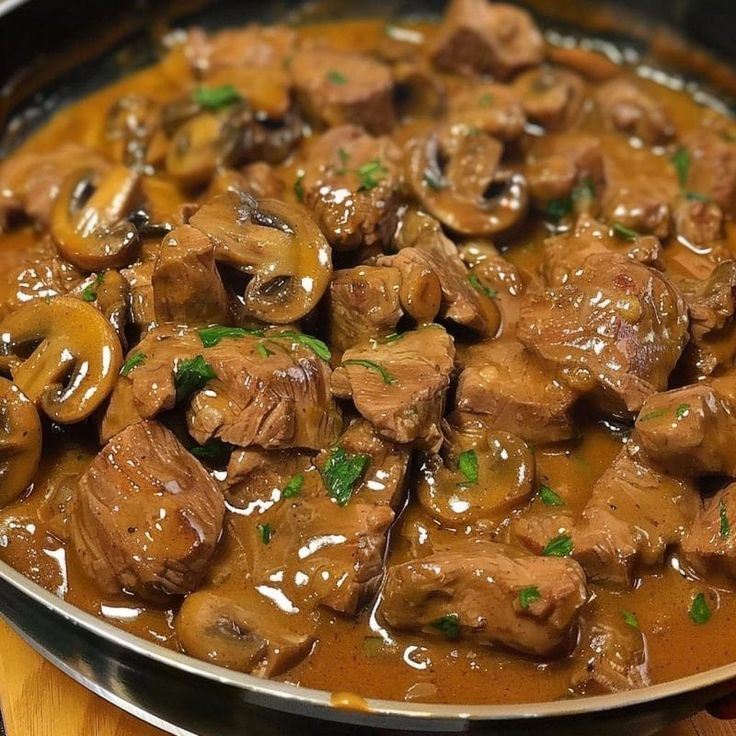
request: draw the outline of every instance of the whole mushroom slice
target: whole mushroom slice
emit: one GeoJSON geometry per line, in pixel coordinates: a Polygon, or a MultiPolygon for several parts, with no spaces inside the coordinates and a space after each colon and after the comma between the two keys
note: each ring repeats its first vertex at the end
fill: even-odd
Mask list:
{"type": "Polygon", "coordinates": [[[51,214],[50,231],[59,252],[66,260],[78,267],[90,271],[98,271],[126,266],[135,259],[139,244],[139,235],[134,224],[124,218],[132,212],[140,181],[140,174],[124,166],[116,166],[103,174],[92,168],[78,168],[73,170],[62,183],[51,214]]]}
{"type": "Polygon", "coordinates": [[[407,165],[408,182],[423,206],[446,226],[459,234],[473,236],[486,236],[501,233],[518,223],[526,214],[529,202],[526,179],[520,174],[501,169],[500,164],[503,152],[503,144],[480,131],[469,131],[461,126],[434,132],[425,138],[417,139],[410,144],[407,165]]]}
{"type": "Polygon", "coordinates": [[[267,323],[286,324],[301,319],[316,306],[330,283],[332,273],[331,250],[327,241],[304,207],[268,199],[258,201],[243,192],[230,191],[215,197],[201,207],[189,220],[189,224],[207,234],[215,243],[215,259],[251,276],[244,293],[244,306],[248,314],[267,323]]]}
{"type": "Polygon", "coordinates": [[[12,502],[28,488],[38,468],[42,445],[42,429],[38,414],[34,406],[17,385],[6,379],[0,377],[0,508],[12,502]]]}
{"type": "Polygon", "coordinates": [[[93,306],[73,297],[59,297],[48,300],[34,300],[25,304],[0,323],[0,369],[9,368],[18,387],[54,421],[63,424],[79,422],[90,416],[112,390],[122,363],[122,349],[116,332],[106,318],[93,306]]]}

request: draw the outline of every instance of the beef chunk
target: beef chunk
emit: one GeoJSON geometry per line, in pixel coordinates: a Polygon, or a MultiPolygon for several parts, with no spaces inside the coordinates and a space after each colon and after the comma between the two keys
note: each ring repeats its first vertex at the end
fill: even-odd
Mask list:
{"type": "Polygon", "coordinates": [[[512,336],[473,345],[463,356],[464,369],[460,375],[456,397],[456,408],[468,418],[477,417],[487,428],[510,432],[532,443],[554,442],[572,437],[575,431],[570,411],[577,397],[576,393],[559,381],[541,365],[537,358],[512,336]]]}
{"type": "Polygon", "coordinates": [[[108,592],[123,590],[155,601],[165,595],[185,594],[198,587],[206,573],[222,529],[224,506],[222,496],[215,483],[192,455],[182,447],[171,432],[156,422],[146,421],[133,425],[114,437],[95,459],[80,479],[73,503],[71,532],[75,547],[86,573],[108,592]]]}
{"type": "Polygon", "coordinates": [[[393,100],[393,81],[389,68],[379,61],[364,54],[339,51],[327,48],[303,48],[294,53],[290,66],[299,103],[306,116],[316,123],[331,127],[346,124],[355,124],[376,135],[388,132],[395,126],[395,114],[393,100]]]}
{"type": "Polygon", "coordinates": [[[524,131],[526,119],[519,97],[513,89],[507,85],[473,82],[460,87],[451,94],[448,101],[448,117],[451,125],[463,125],[469,129],[482,131],[503,141],[512,141],[518,139],[524,131]]]}
{"type": "Polygon", "coordinates": [[[697,200],[683,199],[677,205],[674,212],[675,229],[678,237],[685,240],[689,244],[695,246],[706,245],[722,238],[724,230],[724,215],[720,207],[715,202],[706,202],[697,200]]]}
{"type": "Polygon", "coordinates": [[[664,275],[619,254],[591,254],[562,286],[547,289],[543,294],[525,294],[517,331],[518,337],[525,345],[558,370],[561,378],[576,390],[590,392],[604,411],[625,414],[639,410],[648,395],[666,389],[668,378],[688,340],[688,317],[685,303],[679,292],[664,275]]]}
{"type": "Polygon", "coordinates": [[[647,650],[643,634],[637,627],[628,622],[620,610],[609,611],[593,602],[581,616],[579,646],[574,656],[575,663],[571,680],[571,689],[583,695],[599,695],[624,691],[648,686],[650,681],[647,669],[647,650]]]}
{"type": "Polygon", "coordinates": [[[728,215],[736,215],[736,143],[728,137],[713,129],[704,126],[685,136],[682,141],[688,156],[688,164],[684,185],[687,190],[709,198],[714,202],[728,215]]]}
{"type": "Polygon", "coordinates": [[[542,270],[546,282],[551,285],[564,284],[573,272],[580,268],[588,256],[595,253],[616,253],[625,255],[635,261],[648,265],[659,266],[662,250],[660,242],[655,236],[637,236],[631,239],[619,237],[608,227],[586,215],[581,215],[571,231],[545,239],[544,246],[542,270]]]}
{"type": "Polygon", "coordinates": [[[128,284],[130,304],[130,316],[132,324],[145,331],[156,322],[155,305],[152,281],[155,260],[138,262],[120,271],[121,274],[128,284]]]}
{"type": "Polygon", "coordinates": [[[525,72],[515,81],[514,86],[522,101],[523,108],[529,120],[548,130],[562,130],[568,128],[578,120],[582,112],[585,99],[585,82],[578,74],[564,69],[546,66],[525,72]]]}
{"type": "Polygon", "coordinates": [[[83,146],[73,143],[64,143],[51,152],[45,153],[30,152],[18,154],[5,161],[0,169],[0,221],[15,213],[22,213],[45,227],[49,224],[52,208],[63,179],[75,168],[87,168],[97,171],[105,171],[110,166],[99,154],[83,146]]]}
{"type": "Polygon", "coordinates": [[[454,365],[455,350],[452,338],[440,326],[431,326],[416,331],[404,333],[397,339],[369,346],[352,348],[345,351],[341,366],[333,372],[332,387],[334,394],[343,398],[352,398],[358,411],[367,419],[371,421],[382,435],[397,442],[406,443],[417,440],[429,447],[436,449],[442,441],[439,425],[444,409],[445,399],[454,365]]]}
{"type": "Polygon", "coordinates": [[[662,145],[670,141],[675,133],[675,129],[667,113],[661,104],[633,81],[624,77],[619,77],[609,81],[598,87],[595,96],[604,124],[612,131],[619,131],[639,139],[647,145],[662,145]]]}
{"type": "Polygon", "coordinates": [[[590,209],[595,200],[596,193],[602,191],[603,179],[603,161],[599,138],[583,134],[561,133],[543,137],[534,143],[527,158],[527,175],[530,193],[533,198],[544,205],[554,200],[565,200],[570,197],[576,210],[590,209]]]}
{"type": "Polygon", "coordinates": [[[143,362],[119,380],[112,395],[109,413],[115,409],[119,397],[132,394],[134,410],[145,419],[173,407],[176,402],[176,372],[182,361],[201,355],[217,376],[208,381],[204,389],[193,393],[187,415],[189,433],[201,444],[214,437],[241,447],[258,446],[268,448],[306,447],[318,449],[330,444],[339,433],[340,417],[329,391],[330,369],[311,349],[278,332],[260,336],[225,337],[213,347],[204,347],[197,332],[176,332],[159,330],[148,335],[133,351],[144,356],[143,362]]]}
{"type": "Polygon", "coordinates": [[[440,29],[432,54],[434,64],[442,70],[471,75],[478,73],[489,73],[500,79],[507,79],[520,70],[541,63],[543,56],[543,40],[541,34],[528,13],[513,5],[501,3],[490,3],[485,0],[452,0],[440,29]]]}
{"type": "Polygon", "coordinates": [[[706,501],[696,518],[683,542],[683,552],[688,563],[701,575],[716,571],[721,572],[732,577],[736,576],[736,484],[731,484],[706,501]]]}
{"type": "Polygon", "coordinates": [[[443,631],[452,639],[459,635],[486,645],[500,645],[532,655],[546,656],[564,651],[574,641],[578,613],[587,598],[584,573],[574,560],[526,556],[504,546],[487,542],[458,544],[420,560],[389,567],[383,591],[380,613],[389,626],[399,629],[420,630],[437,634],[443,631]],[[536,588],[540,597],[524,605],[521,592],[531,587],[536,588]]]}
{"type": "Polygon", "coordinates": [[[183,324],[217,324],[227,322],[229,314],[226,291],[215,265],[213,244],[203,232],[184,224],[170,232],[163,240],[155,263],[151,281],[153,290],[156,321],[183,324]]]}
{"type": "Polygon", "coordinates": [[[732,452],[736,436],[736,377],[728,375],[704,382],[651,396],[646,400],[638,417],[633,438],[650,457],[672,472],[690,476],[714,474],[736,476],[736,458],[732,452]]]}
{"type": "Polygon", "coordinates": [[[311,210],[316,221],[331,244],[338,249],[350,249],[388,241],[396,226],[397,197],[396,192],[398,186],[400,151],[388,137],[374,138],[354,126],[341,126],[325,133],[310,147],[301,182],[304,202],[311,210]]]}
{"type": "Polygon", "coordinates": [[[426,226],[411,234],[405,222],[401,225],[407,230],[402,236],[407,247],[402,247],[397,255],[378,257],[377,265],[397,267],[402,273],[402,278],[411,279],[413,274],[428,268],[436,274],[441,286],[441,303],[439,313],[441,317],[489,337],[496,333],[500,322],[500,317],[497,307],[487,295],[475,287],[470,273],[461,260],[456,246],[442,232],[437,222],[432,220],[426,226]]]}
{"type": "Polygon", "coordinates": [[[680,543],[698,507],[698,494],[690,482],[665,475],[631,449],[624,448],[597,482],[580,520],[577,524],[569,515],[556,513],[530,514],[521,517],[512,525],[515,538],[539,554],[550,541],[562,536],[571,537],[572,555],[584,568],[589,580],[603,582],[616,586],[631,586],[638,567],[660,563],[667,548],[680,543]]]}

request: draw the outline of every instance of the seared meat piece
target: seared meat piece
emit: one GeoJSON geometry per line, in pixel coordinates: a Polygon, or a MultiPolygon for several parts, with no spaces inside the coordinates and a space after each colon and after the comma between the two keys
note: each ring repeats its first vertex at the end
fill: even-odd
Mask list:
{"type": "Polygon", "coordinates": [[[155,263],[154,259],[138,262],[120,271],[128,286],[130,297],[130,316],[132,324],[145,331],[156,322],[155,305],[152,280],[155,263]]]}
{"type": "Polygon", "coordinates": [[[666,111],[661,104],[633,81],[624,77],[618,77],[603,84],[596,89],[595,97],[604,123],[611,131],[618,131],[637,138],[647,145],[662,145],[667,143],[674,137],[675,129],[666,111]]]}
{"type": "Polygon", "coordinates": [[[571,438],[575,432],[570,412],[577,397],[576,393],[559,381],[540,364],[539,360],[514,338],[505,337],[500,339],[482,342],[469,348],[463,355],[463,370],[460,375],[456,396],[456,407],[467,419],[476,418],[488,429],[508,431],[534,444],[558,441],[571,438]]]}
{"type": "Polygon", "coordinates": [[[554,200],[564,200],[572,196],[572,203],[576,210],[589,210],[594,202],[596,194],[602,190],[603,182],[603,160],[599,138],[582,134],[563,133],[546,136],[535,142],[528,155],[526,172],[531,196],[544,206],[554,200]]]}
{"type": "Polygon", "coordinates": [[[43,226],[48,226],[53,205],[63,180],[72,170],[79,168],[88,168],[95,171],[103,172],[111,166],[97,153],[86,147],[73,143],[64,143],[50,152],[41,154],[32,152],[16,155],[4,162],[0,168],[0,225],[13,213],[23,213],[43,226]]]}
{"type": "Polygon", "coordinates": [[[687,562],[701,575],[717,570],[729,576],[736,576],[736,491],[736,484],[731,484],[706,501],[685,538],[682,547],[687,562]]]}
{"type": "Polygon", "coordinates": [[[637,568],[655,565],[662,560],[667,548],[680,543],[699,506],[698,493],[690,482],[664,474],[636,453],[636,448],[629,449],[625,447],[596,483],[579,522],[575,522],[566,514],[524,515],[513,523],[514,537],[538,554],[552,541],[561,537],[569,538],[572,556],[581,564],[590,580],[621,586],[631,586],[637,568]]]}
{"type": "Polygon", "coordinates": [[[704,126],[683,137],[682,143],[687,154],[688,165],[682,185],[686,190],[700,196],[709,198],[714,202],[728,215],[736,215],[736,141],[716,130],[704,126]]]}
{"type": "Polygon", "coordinates": [[[401,273],[396,267],[359,266],[351,269],[333,272],[329,295],[329,313],[330,345],[341,351],[371,339],[385,337],[394,332],[403,314],[400,301],[401,273]]]}
{"type": "Polygon", "coordinates": [[[612,229],[586,215],[581,215],[572,230],[562,234],[548,238],[544,242],[544,247],[542,268],[545,281],[550,285],[564,284],[583,264],[588,256],[598,253],[616,253],[624,255],[637,262],[657,267],[659,265],[662,249],[660,242],[656,237],[647,235],[637,236],[630,239],[617,236],[612,229]]]}
{"type": "Polygon", "coordinates": [[[388,241],[396,226],[397,196],[401,151],[388,137],[374,138],[355,126],[342,126],[330,130],[320,137],[310,148],[301,182],[304,202],[311,209],[313,216],[330,243],[336,248],[345,250],[388,241]]]}
{"type": "Polygon", "coordinates": [[[709,244],[722,238],[724,233],[724,216],[720,206],[713,202],[706,202],[695,200],[683,199],[677,205],[674,212],[675,230],[678,237],[685,240],[688,244],[696,246],[709,244]]]}
{"type": "Polygon", "coordinates": [[[181,324],[216,324],[228,322],[229,314],[227,294],[215,264],[214,245],[204,233],[188,225],[183,225],[173,230],[163,239],[152,275],[155,314],[157,323],[170,322],[181,324]]]}
{"type": "Polygon", "coordinates": [[[433,62],[439,69],[470,75],[477,73],[487,73],[501,79],[507,79],[520,70],[541,63],[543,56],[543,40],[541,34],[528,13],[513,5],[501,3],[490,3],[485,0],[452,0],[441,26],[432,54],[433,62]]]}
{"type": "Polygon", "coordinates": [[[379,613],[389,626],[399,629],[421,630],[454,638],[461,636],[485,645],[500,645],[532,655],[547,656],[565,651],[574,641],[578,614],[587,597],[584,573],[577,563],[568,559],[528,556],[505,546],[487,542],[468,542],[457,544],[419,560],[388,567],[379,613]],[[533,588],[540,594],[532,601],[525,600],[522,592],[533,588]]]}
{"type": "Polygon", "coordinates": [[[521,98],[524,111],[529,120],[548,130],[562,130],[570,127],[579,119],[585,99],[585,81],[573,71],[547,66],[525,72],[515,80],[514,87],[521,98]]]}
{"type": "Polygon", "coordinates": [[[470,130],[480,130],[503,141],[514,141],[524,132],[526,117],[519,98],[511,86],[492,83],[480,83],[475,80],[465,86],[460,87],[450,95],[448,102],[448,117],[451,125],[464,125],[470,130]]]}
{"type": "Polygon", "coordinates": [[[516,334],[524,344],[559,371],[560,378],[577,391],[590,392],[604,411],[626,415],[640,409],[646,397],[667,387],[668,378],[688,340],[688,319],[686,305],[680,293],[664,275],[620,254],[591,254],[563,285],[548,289],[542,294],[526,293],[516,334]]]}
{"type": "Polygon", "coordinates": [[[634,624],[635,620],[624,618],[634,615],[629,612],[607,609],[593,602],[581,615],[579,645],[574,656],[575,664],[571,680],[572,689],[583,695],[599,695],[624,691],[648,686],[650,681],[647,669],[647,650],[643,634],[634,624]]]}
{"type": "Polygon", "coordinates": [[[164,595],[185,594],[198,587],[206,574],[222,528],[224,509],[222,496],[215,483],[194,457],[185,450],[170,431],[155,422],[146,421],[133,425],[114,437],[95,459],[80,479],[73,503],[71,522],[72,539],[85,571],[106,592],[127,591],[146,599],[159,600],[164,595]]]}
{"type": "Polygon", "coordinates": [[[377,265],[396,267],[402,272],[402,280],[412,279],[414,274],[428,268],[435,273],[440,283],[442,295],[439,315],[447,319],[490,338],[497,332],[500,320],[498,309],[482,288],[477,288],[471,272],[464,265],[453,242],[444,235],[436,221],[432,220],[429,226],[415,234],[406,235],[405,242],[408,247],[402,247],[397,255],[378,257],[377,265]]]}
{"type": "Polygon", "coordinates": [[[694,476],[714,474],[736,477],[736,454],[733,449],[736,441],[736,376],[727,375],[704,382],[651,396],[645,402],[637,419],[633,439],[647,455],[671,472],[687,476],[694,476]]]}
{"type": "Polygon", "coordinates": [[[393,81],[389,68],[381,62],[369,56],[358,53],[345,52],[327,48],[314,47],[301,49],[295,52],[290,63],[290,68],[299,103],[306,116],[314,122],[329,127],[347,124],[355,124],[376,135],[391,131],[395,123],[395,116],[393,100],[393,81]]]}
{"type": "Polygon", "coordinates": [[[255,445],[267,448],[305,447],[319,449],[331,443],[340,431],[340,416],[329,391],[330,369],[313,351],[288,336],[280,337],[278,331],[266,336],[246,334],[241,337],[224,337],[213,347],[205,347],[197,332],[173,333],[159,330],[150,334],[138,344],[132,353],[144,356],[141,363],[126,376],[121,376],[113,392],[109,412],[116,407],[119,395],[129,395],[131,387],[135,411],[144,419],[175,406],[177,390],[175,376],[182,361],[201,355],[217,377],[206,382],[205,389],[194,392],[187,414],[187,423],[190,434],[201,444],[213,437],[240,447],[255,445]]]}
{"type": "Polygon", "coordinates": [[[446,396],[454,366],[455,350],[453,340],[441,326],[429,326],[416,331],[404,333],[396,339],[368,346],[350,348],[343,354],[341,366],[332,375],[332,390],[338,397],[351,398],[359,412],[372,423],[383,436],[400,443],[417,441],[436,450],[442,441],[439,425],[444,409],[446,396]]]}

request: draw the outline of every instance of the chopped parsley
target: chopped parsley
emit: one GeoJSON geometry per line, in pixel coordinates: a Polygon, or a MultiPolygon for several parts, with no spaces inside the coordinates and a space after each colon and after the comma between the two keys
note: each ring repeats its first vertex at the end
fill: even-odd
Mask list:
{"type": "Polygon", "coordinates": [[[573,206],[572,197],[568,197],[549,200],[544,209],[545,212],[548,216],[557,221],[561,220],[571,213],[573,206]]]}
{"type": "Polygon", "coordinates": [[[638,620],[636,616],[633,612],[623,609],[622,608],[621,614],[624,621],[627,625],[637,630],[641,629],[640,628],[638,620]]]}
{"type": "Polygon", "coordinates": [[[563,557],[570,556],[573,550],[573,545],[572,538],[568,535],[563,534],[549,541],[542,551],[542,555],[546,556],[563,557]]]}
{"type": "Polygon", "coordinates": [[[215,372],[211,365],[206,361],[202,355],[198,355],[193,358],[182,360],[177,367],[175,375],[176,398],[177,404],[187,399],[195,392],[203,388],[208,381],[217,377],[215,372]]]}
{"type": "Polygon", "coordinates": [[[479,103],[480,107],[486,108],[492,105],[494,98],[491,93],[484,93],[479,99],[479,103]]]}
{"type": "Polygon", "coordinates": [[[355,171],[360,180],[360,186],[358,191],[369,191],[375,188],[387,175],[388,171],[378,158],[364,164],[355,171]]]}
{"type": "Polygon", "coordinates": [[[347,172],[347,168],[350,160],[350,155],[344,148],[339,148],[337,153],[340,159],[342,165],[340,170],[337,172],[339,175],[343,175],[347,172]]]}
{"type": "Polygon", "coordinates": [[[430,626],[435,629],[441,632],[447,640],[457,640],[460,635],[460,625],[459,616],[456,614],[448,614],[431,622],[430,626]]]}
{"type": "Polygon", "coordinates": [[[272,539],[274,534],[274,530],[272,529],[271,525],[267,523],[268,524],[258,524],[256,528],[259,536],[263,544],[268,545],[272,539]]]}
{"type": "Polygon", "coordinates": [[[301,345],[312,350],[321,360],[328,361],[331,359],[331,353],[327,345],[321,340],[315,337],[294,331],[290,330],[286,330],[278,334],[270,336],[270,339],[289,339],[293,342],[301,345]]]}
{"type": "Polygon", "coordinates": [[[389,385],[394,385],[397,381],[395,377],[384,367],[378,363],[367,359],[349,359],[343,361],[343,365],[357,365],[375,372],[381,376],[384,384],[389,385]]]}
{"type": "Polygon", "coordinates": [[[690,166],[690,155],[687,148],[680,146],[674,153],[671,158],[671,161],[676,171],[680,187],[684,189],[689,178],[690,166]]]}
{"type": "Polygon", "coordinates": [[[572,191],[572,199],[576,201],[595,199],[595,185],[592,179],[586,178],[577,185],[572,191]]]}
{"type": "Polygon", "coordinates": [[[289,479],[281,493],[281,498],[292,498],[297,497],[300,493],[304,484],[304,477],[302,473],[297,473],[289,479]]]}
{"type": "Polygon", "coordinates": [[[217,110],[241,101],[243,96],[230,83],[215,87],[200,87],[194,90],[192,97],[195,103],[205,110],[217,110]]]}
{"type": "Polygon", "coordinates": [[[333,84],[338,85],[343,85],[347,84],[348,80],[346,76],[338,70],[329,70],[326,75],[327,79],[333,84]]]}
{"type": "Polygon", "coordinates": [[[248,336],[264,336],[264,330],[256,328],[231,327],[215,325],[196,330],[202,344],[205,348],[214,347],[224,338],[232,338],[236,339],[248,336]]]}
{"type": "Polygon", "coordinates": [[[549,506],[563,506],[564,502],[560,496],[549,486],[545,484],[541,484],[539,494],[540,499],[543,504],[549,506]]]}
{"type": "Polygon", "coordinates": [[[305,193],[304,188],[303,182],[305,174],[302,172],[297,175],[295,180],[293,189],[296,197],[299,202],[304,202],[305,193]]]}
{"type": "Polygon", "coordinates": [[[686,403],[682,403],[677,406],[675,413],[678,419],[682,418],[688,414],[690,410],[690,405],[686,403]]]}
{"type": "Polygon", "coordinates": [[[687,200],[699,202],[708,203],[712,201],[712,199],[709,195],[698,192],[692,191],[686,191],[684,194],[687,200]]]}
{"type": "Polygon", "coordinates": [[[350,455],[341,447],[335,447],[331,452],[321,472],[328,494],[340,506],[346,505],[350,499],[357,483],[363,475],[370,462],[370,456],[363,454],[350,455]]]}
{"type": "Polygon", "coordinates": [[[98,289],[104,280],[104,272],[96,275],[94,282],[88,285],[82,290],[81,295],[83,300],[90,303],[96,301],[98,297],[98,289]]]}
{"type": "Polygon", "coordinates": [[[627,227],[618,221],[611,224],[611,233],[615,236],[628,241],[634,241],[639,237],[639,233],[632,229],[627,227]]]}
{"type": "Polygon", "coordinates": [[[705,597],[704,593],[700,592],[694,597],[691,604],[689,612],[689,616],[692,621],[697,624],[705,624],[711,618],[712,614],[705,597]]]}
{"type": "Polygon", "coordinates": [[[234,446],[216,438],[210,438],[204,445],[192,447],[189,452],[199,459],[208,461],[214,465],[224,465],[228,460],[234,448],[234,446]]]}
{"type": "Polygon", "coordinates": [[[730,522],[728,517],[727,510],[725,503],[722,499],[719,504],[720,533],[721,538],[726,539],[730,536],[730,522]]]}
{"type": "Polygon", "coordinates": [[[435,192],[440,191],[446,186],[441,177],[439,177],[429,168],[424,171],[423,180],[426,186],[435,192]]]}
{"type": "Polygon", "coordinates": [[[259,355],[264,358],[268,358],[275,353],[269,349],[262,341],[257,345],[256,350],[259,355]]]}
{"type": "Polygon", "coordinates": [[[120,374],[127,377],[130,373],[145,362],[146,356],[141,352],[135,352],[127,358],[120,371],[120,374]]]}
{"type": "Polygon", "coordinates": [[[650,421],[664,416],[668,411],[664,408],[653,410],[643,415],[640,414],[637,418],[636,422],[638,423],[650,421]]]}
{"type": "Polygon", "coordinates": [[[468,275],[468,281],[473,288],[480,293],[481,293],[490,298],[497,298],[497,291],[486,286],[481,282],[477,274],[471,272],[468,275]]]}
{"type": "Polygon", "coordinates": [[[458,468],[467,481],[467,484],[476,484],[479,478],[478,463],[478,459],[476,451],[472,449],[461,452],[458,458],[458,468]]]}
{"type": "Polygon", "coordinates": [[[526,610],[534,602],[541,599],[542,597],[537,586],[528,586],[519,590],[519,603],[522,609],[526,610]]]}

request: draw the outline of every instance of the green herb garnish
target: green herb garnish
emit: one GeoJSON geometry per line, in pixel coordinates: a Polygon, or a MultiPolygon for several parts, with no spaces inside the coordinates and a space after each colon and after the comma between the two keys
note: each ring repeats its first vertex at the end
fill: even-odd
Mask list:
{"type": "Polygon", "coordinates": [[[315,337],[294,331],[288,330],[275,335],[270,336],[270,339],[290,339],[292,342],[300,344],[310,349],[320,358],[325,361],[331,360],[331,353],[327,345],[322,341],[315,337]]]}
{"type": "Polygon", "coordinates": [[[230,105],[242,101],[242,96],[230,83],[215,87],[200,87],[194,90],[192,97],[195,103],[204,109],[211,110],[217,110],[230,105]]]}
{"type": "Polygon", "coordinates": [[[299,495],[304,484],[304,478],[303,474],[299,473],[292,476],[287,483],[281,493],[281,498],[293,498],[299,495]]]}
{"type": "Polygon", "coordinates": [[[564,502],[562,499],[552,488],[545,484],[541,484],[539,494],[540,499],[543,504],[549,506],[563,506],[564,502]]]}
{"type": "Polygon", "coordinates": [[[338,85],[345,85],[348,81],[346,76],[340,72],[336,70],[329,70],[326,76],[329,81],[333,84],[338,85]]]}
{"type": "Polygon", "coordinates": [[[586,178],[577,185],[572,191],[572,199],[576,201],[594,199],[595,195],[595,185],[592,179],[586,178]]]}
{"type": "Polygon", "coordinates": [[[305,174],[303,173],[299,173],[294,183],[293,191],[296,197],[299,202],[304,202],[305,193],[304,188],[303,182],[305,174]]]}
{"type": "Polygon", "coordinates": [[[688,181],[690,169],[690,155],[688,149],[681,146],[674,153],[671,158],[671,161],[676,171],[680,187],[684,189],[688,181]]]}
{"type": "Polygon", "coordinates": [[[537,586],[529,586],[519,590],[519,602],[522,609],[526,610],[534,602],[541,599],[541,595],[537,586]]]}
{"type": "Polygon", "coordinates": [[[90,303],[96,301],[98,296],[98,289],[104,280],[104,273],[97,274],[93,283],[87,285],[81,292],[82,299],[86,302],[90,303]]]}
{"type": "Polygon", "coordinates": [[[223,338],[232,338],[237,339],[249,336],[256,336],[260,337],[264,335],[264,330],[256,328],[229,327],[225,326],[214,325],[196,330],[204,348],[215,347],[223,338]]]}
{"type": "Polygon", "coordinates": [[[263,544],[268,545],[272,539],[274,532],[270,524],[258,524],[256,527],[259,536],[263,544]]]}
{"type": "Polygon", "coordinates": [[[712,201],[712,199],[709,195],[698,192],[690,191],[683,193],[687,200],[708,203],[712,201]]]}
{"type": "Polygon", "coordinates": [[[256,350],[259,355],[264,358],[268,358],[275,353],[268,348],[262,341],[257,345],[256,350]]]}
{"type": "Polygon", "coordinates": [[[350,159],[350,155],[345,149],[341,148],[338,151],[338,155],[342,164],[341,169],[336,172],[340,175],[344,175],[347,171],[347,169],[350,159]]]}
{"type": "Polygon", "coordinates": [[[200,460],[206,460],[215,465],[224,465],[228,460],[234,448],[234,446],[217,438],[210,438],[204,445],[192,447],[189,452],[200,460]]]}
{"type": "Polygon", "coordinates": [[[370,462],[370,456],[365,454],[358,454],[350,455],[341,447],[336,447],[331,451],[327,461],[321,472],[329,495],[340,506],[346,505],[351,498],[355,485],[363,475],[370,462]]]}
{"type": "Polygon", "coordinates": [[[675,413],[677,418],[679,419],[687,415],[690,409],[690,405],[686,403],[682,403],[677,406],[675,413]]]}
{"type": "Polygon", "coordinates": [[[133,370],[140,366],[146,361],[146,355],[140,352],[136,352],[127,358],[120,371],[120,374],[127,377],[133,370]]]}
{"type": "Polygon", "coordinates": [[[447,640],[457,640],[460,635],[460,625],[459,616],[456,614],[449,614],[431,622],[430,626],[441,632],[447,640]]]}
{"type": "Polygon", "coordinates": [[[436,192],[441,190],[445,188],[445,184],[440,177],[439,177],[430,169],[425,169],[423,180],[426,185],[432,190],[436,192]]]}
{"type": "Polygon", "coordinates": [[[542,551],[542,555],[546,556],[563,557],[570,556],[573,550],[573,543],[571,537],[568,535],[561,535],[549,541],[542,551]]]}
{"type": "Polygon", "coordinates": [[[619,222],[614,222],[611,226],[611,233],[615,236],[628,241],[633,241],[637,239],[640,234],[632,229],[629,228],[619,222]]]}
{"type": "Polygon", "coordinates": [[[209,380],[217,378],[215,371],[202,355],[198,355],[193,358],[182,360],[177,367],[175,375],[176,398],[177,404],[187,399],[195,392],[203,388],[209,380]]]}
{"type": "Polygon", "coordinates": [[[375,188],[387,175],[388,171],[377,158],[357,168],[356,172],[361,182],[358,191],[369,191],[375,188]]]}
{"type": "Polygon", "coordinates": [[[378,363],[365,359],[349,359],[343,361],[343,365],[357,365],[373,371],[379,374],[385,384],[390,385],[396,384],[397,380],[387,369],[378,363]]]}
{"type": "Polygon", "coordinates": [[[712,614],[705,597],[704,593],[698,593],[692,601],[689,612],[690,619],[697,624],[705,624],[711,618],[712,614]]]}
{"type": "Polygon", "coordinates": [[[494,97],[491,93],[484,93],[479,99],[479,103],[480,107],[486,108],[492,105],[494,97]]]}
{"type": "Polygon", "coordinates": [[[468,275],[468,281],[475,290],[481,293],[490,298],[497,298],[497,291],[485,286],[480,280],[477,274],[471,272],[468,275]]]}
{"type": "Polygon", "coordinates": [[[720,532],[721,538],[726,539],[730,536],[730,522],[728,517],[727,510],[725,503],[722,499],[719,504],[720,532]]]}
{"type": "Polygon", "coordinates": [[[458,467],[463,476],[466,478],[468,484],[473,484],[477,483],[479,478],[478,463],[478,459],[476,451],[472,449],[461,452],[458,458],[458,467]]]}
{"type": "Polygon", "coordinates": [[[640,628],[637,617],[634,613],[627,610],[622,609],[621,612],[622,617],[626,624],[635,629],[639,630],[640,628]]]}
{"type": "Polygon", "coordinates": [[[573,208],[572,197],[556,199],[548,201],[544,209],[545,213],[554,220],[558,221],[570,214],[573,208]]]}
{"type": "Polygon", "coordinates": [[[653,410],[643,415],[640,414],[637,418],[635,423],[647,422],[664,416],[668,411],[664,408],[653,410]]]}

